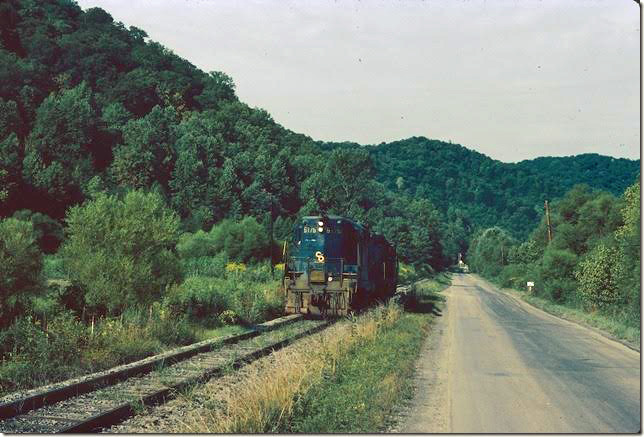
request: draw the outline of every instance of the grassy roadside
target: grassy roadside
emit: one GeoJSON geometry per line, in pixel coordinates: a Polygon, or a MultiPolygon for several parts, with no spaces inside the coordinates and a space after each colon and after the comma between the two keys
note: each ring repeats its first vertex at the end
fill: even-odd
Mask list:
{"type": "Polygon", "coordinates": [[[625,342],[635,349],[640,350],[640,331],[634,327],[627,326],[600,314],[586,312],[580,309],[554,303],[554,302],[532,295],[520,291],[503,289],[507,292],[542,310],[561,318],[600,330],[609,336],[614,337],[625,342]]]}
{"type": "Polygon", "coordinates": [[[423,341],[430,329],[429,317],[424,314],[403,314],[391,328],[382,332],[374,341],[360,344],[337,363],[335,369],[326,369],[325,377],[298,401],[292,421],[278,431],[293,433],[366,433],[382,431],[385,427],[387,417],[401,398],[411,398],[413,391],[412,376],[416,359],[423,341]]]}
{"type": "Polygon", "coordinates": [[[391,302],[350,320],[342,321],[318,336],[304,340],[299,346],[276,352],[272,364],[263,367],[233,386],[224,389],[218,388],[211,395],[200,393],[202,408],[196,408],[183,422],[182,426],[168,432],[204,432],[245,433],[278,432],[286,433],[375,432],[386,430],[388,418],[403,398],[410,398],[413,393],[413,370],[424,340],[431,329],[432,320],[439,314],[443,298],[437,293],[449,284],[449,275],[442,274],[431,280],[421,281],[415,288],[415,292],[400,304],[391,302]]]}
{"type": "Polygon", "coordinates": [[[569,321],[600,331],[609,337],[622,341],[638,351],[640,350],[640,330],[626,325],[597,312],[591,313],[585,311],[581,309],[562,304],[558,304],[551,301],[529,293],[512,289],[497,287],[503,292],[518,298],[548,313],[569,321]]]}

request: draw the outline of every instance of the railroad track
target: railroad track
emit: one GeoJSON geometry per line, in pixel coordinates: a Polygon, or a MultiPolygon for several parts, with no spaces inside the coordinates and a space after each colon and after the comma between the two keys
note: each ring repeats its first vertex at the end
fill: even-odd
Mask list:
{"type": "Polygon", "coordinates": [[[201,342],[113,369],[22,393],[6,396],[0,400],[0,432],[15,433],[93,432],[114,425],[143,410],[143,406],[159,404],[171,399],[180,391],[240,367],[287,345],[298,339],[322,330],[333,322],[322,320],[305,320],[299,315],[291,315],[265,323],[246,333],[201,342]]]}

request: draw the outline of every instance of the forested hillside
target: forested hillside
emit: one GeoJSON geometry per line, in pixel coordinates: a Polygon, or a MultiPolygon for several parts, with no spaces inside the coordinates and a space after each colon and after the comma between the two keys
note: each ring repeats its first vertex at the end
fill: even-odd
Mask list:
{"type": "MultiPolygon", "coordinates": [[[[376,168],[376,179],[392,191],[428,199],[451,220],[464,216],[474,228],[500,225],[517,237],[525,237],[536,225],[543,214],[544,201],[562,197],[572,186],[583,183],[619,196],[639,175],[639,161],[612,158],[595,154],[587,154],[570,157],[544,157],[512,164],[500,162],[460,145],[419,137],[368,147],[376,168]]],[[[327,143],[326,147],[348,149],[360,147],[349,143],[327,143]]]]}
{"type": "Polygon", "coordinates": [[[268,230],[272,221],[276,239],[285,238],[297,214],[326,212],[346,215],[369,224],[397,244],[403,259],[439,268],[446,263],[441,241],[441,218],[431,202],[394,195],[374,179],[373,162],[366,150],[323,151],[309,138],[281,127],[263,110],[249,107],[236,98],[233,80],[221,72],[204,73],[155,42],[148,41],[144,31],[115,22],[108,13],[97,7],[83,12],[72,0],[29,1],[10,0],[0,4],[2,46],[0,57],[0,217],[14,216],[31,221],[37,231],[42,250],[55,253],[62,241],[62,223],[69,208],[104,193],[122,195],[131,190],[149,190],[159,193],[169,206],[179,214],[183,231],[207,230],[226,217],[239,222],[246,216],[254,217],[268,230]]]}
{"type": "Polygon", "coordinates": [[[183,230],[209,229],[224,218],[238,220],[251,215],[267,228],[273,220],[276,238],[284,238],[297,215],[322,211],[347,215],[371,225],[397,244],[403,259],[441,268],[467,247],[467,239],[475,229],[500,224],[517,237],[525,236],[541,217],[543,200],[559,197],[578,181],[618,194],[635,179],[640,162],[591,155],[563,158],[541,158],[516,164],[501,163],[462,146],[417,137],[372,147],[316,142],[276,124],[265,110],[250,108],[236,98],[233,79],[220,72],[205,73],[157,43],[148,40],[145,31],[116,22],[100,7],[83,11],[71,0],[9,0],[0,4],[1,35],[0,82],[0,218],[14,215],[31,220],[40,231],[41,248],[53,253],[62,240],[62,222],[69,207],[90,199],[100,192],[122,194],[133,189],[156,190],[180,216],[183,230]]]}

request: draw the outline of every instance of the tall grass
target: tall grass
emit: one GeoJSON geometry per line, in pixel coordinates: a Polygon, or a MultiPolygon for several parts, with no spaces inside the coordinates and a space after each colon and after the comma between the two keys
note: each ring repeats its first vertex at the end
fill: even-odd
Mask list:
{"type": "Polygon", "coordinates": [[[303,340],[297,347],[285,349],[274,354],[274,360],[267,367],[259,367],[239,384],[225,388],[219,387],[213,388],[210,394],[205,392],[206,404],[217,407],[196,409],[185,418],[183,426],[177,432],[251,433],[268,432],[280,432],[288,429],[299,402],[311,389],[336,373],[339,364],[356,346],[370,344],[394,326],[403,313],[398,305],[391,303],[385,307],[381,306],[349,321],[339,323],[317,336],[303,340]]]}
{"type": "Polygon", "coordinates": [[[281,315],[284,307],[284,296],[280,289],[278,280],[263,282],[255,281],[251,274],[240,273],[230,273],[224,278],[201,276],[192,276],[187,278],[184,283],[171,289],[166,296],[165,303],[173,314],[180,315],[186,315],[195,321],[199,320],[213,325],[234,323],[255,324],[281,315]]]}
{"type": "Polygon", "coordinates": [[[140,359],[157,353],[169,347],[191,343],[196,340],[196,329],[183,317],[172,317],[159,305],[144,309],[131,309],[118,318],[101,318],[88,325],[77,319],[71,311],[63,311],[43,326],[41,320],[28,316],[20,318],[9,328],[0,332],[0,396],[16,390],[28,389],[51,382],[101,370],[140,359]]]}

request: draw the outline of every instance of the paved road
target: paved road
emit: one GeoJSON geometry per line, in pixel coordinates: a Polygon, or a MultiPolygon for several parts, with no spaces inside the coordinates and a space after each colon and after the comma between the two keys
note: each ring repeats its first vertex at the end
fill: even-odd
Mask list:
{"type": "Polygon", "coordinates": [[[620,344],[575,324],[556,318],[502,293],[476,275],[454,275],[453,285],[445,291],[447,305],[436,328],[441,334],[428,342],[420,362],[418,391],[411,410],[399,431],[408,432],[504,433],[508,432],[603,433],[639,432],[641,426],[640,407],[640,354],[620,344]]]}

